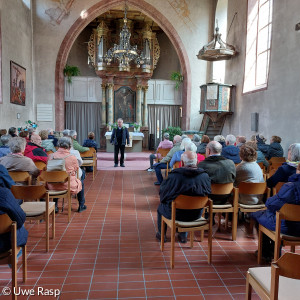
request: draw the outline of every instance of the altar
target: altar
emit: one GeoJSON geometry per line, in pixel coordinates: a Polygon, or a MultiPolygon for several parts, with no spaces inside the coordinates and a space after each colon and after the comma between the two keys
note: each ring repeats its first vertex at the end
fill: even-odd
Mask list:
{"type": "MultiPolygon", "coordinates": [[[[129,153],[132,152],[142,152],[142,144],[144,136],[144,134],[140,132],[129,132],[130,145],[128,146],[127,144],[125,147],[125,152],[129,153]]],[[[106,143],[106,152],[113,153],[114,151],[114,144],[113,146],[110,142],[112,132],[107,132],[105,133],[106,143]]]]}

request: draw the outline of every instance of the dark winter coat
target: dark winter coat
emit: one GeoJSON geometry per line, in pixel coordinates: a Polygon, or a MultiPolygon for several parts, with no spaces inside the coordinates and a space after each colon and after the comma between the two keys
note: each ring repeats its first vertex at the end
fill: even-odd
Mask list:
{"type": "MultiPolygon", "coordinates": [[[[276,220],[276,212],[280,210],[283,205],[287,203],[292,204],[300,205],[300,174],[295,174],[290,176],[287,183],[283,185],[279,192],[275,195],[267,199],[266,204],[267,210],[263,211],[259,211],[252,214],[252,217],[258,221],[258,223],[271,230],[275,232],[276,220]]],[[[281,224],[281,233],[291,235],[300,236],[300,222],[292,222],[283,220],[281,224]]]]}
{"type": "Polygon", "coordinates": [[[31,158],[34,162],[39,161],[43,161],[41,162],[47,163],[48,159],[47,153],[45,152],[43,148],[36,145],[30,142],[26,145],[26,147],[24,152],[24,156],[31,158]]]}
{"type": "Polygon", "coordinates": [[[269,149],[270,145],[266,144],[263,142],[261,142],[257,141],[257,146],[258,150],[260,150],[266,158],[268,157],[269,153],[269,149]]]}
{"type": "Polygon", "coordinates": [[[283,163],[277,170],[275,174],[268,179],[267,180],[267,186],[270,188],[272,188],[276,186],[278,182],[288,182],[289,177],[294,174],[296,173],[296,165],[294,166],[290,165],[287,163],[283,163]]]}
{"type": "Polygon", "coordinates": [[[97,152],[97,144],[95,140],[90,139],[86,139],[85,141],[84,139],[83,147],[85,147],[94,148],[97,152]]]}
{"type": "MultiPolygon", "coordinates": [[[[129,133],[127,128],[123,126],[122,129],[122,144],[120,145],[126,145],[126,140],[128,145],[130,143],[129,138],[129,133]]],[[[111,139],[110,138],[110,143],[114,145],[118,145],[117,136],[116,138],[117,131],[118,130],[114,128],[112,132],[111,139]]]]}
{"type": "Polygon", "coordinates": [[[241,161],[239,154],[240,150],[239,148],[233,145],[229,145],[227,146],[222,148],[222,156],[233,161],[235,163],[240,163],[241,161]]]}
{"type": "Polygon", "coordinates": [[[280,143],[274,143],[276,142],[269,144],[269,149],[268,156],[266,157],[269,161],[272,157],[283,157],[283,153],[284,153],[283,149],[280,143]]]}
{"type": "MultiPolygon", "coordinates": [[[[189,168],[181,167],[183,168],[178,168],[169,173],[169,175],[167,179],[163,181],[160,187],[160,204],[158,210],[160,214],[170,218],[171,214],[171,208],[172,202],[177,196],[182,194],[192,196],[204,196],[210,194],[211,190],[211,183],[210,179],[208,175],[203,169],[189,168]]],[[[201,210],[196,209],[194,210],[188,210],[189,217],[188,215],[189,220],[185,219],[186,221],[193,220],[199,218],[201,214],[201,210]]],[[[182,212],[184,210],[177,210],[177,213],[181,211],[182,212]]]]}
{"type": "MultiPolygon", "coordinates": [[[[22,246],[27,243],[28,233],[23,224],[26,219],[26,215],[9,189],[0,187],[0,214],[8,214],[12,221],[16,221],[17,225],[17,246],[22,246]]],[[[11,247],[11,233],[9,232],[4,234],[0,235],[0,252],[8,251],[11,247]]]]}
{"type": "Polygon", "coordinates": [[[11,189],[11,186],[16,184],[15,183],[14,180],[11,178],[7,170],[4,166],[0,164],[0,187],[11,189]]]}
{"type": "Polygon", "coordinates": [[[206,147],[208,143],[201,143],[201,144],[197,146],[197,151],[196,152],[201,154],[205,154],[206,152],[206,147]]]}
{"type": "Polygon", "coordinates": [[[57,145],[58,139],[53,136],[55,135],[48,135],[48,139],[49,139],[53,140],[53,144],[55,148],[57,145]]]}

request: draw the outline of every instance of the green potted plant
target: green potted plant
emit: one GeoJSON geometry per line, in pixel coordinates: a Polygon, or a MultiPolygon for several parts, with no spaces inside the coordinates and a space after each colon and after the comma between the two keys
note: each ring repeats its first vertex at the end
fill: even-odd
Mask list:
{"type": "Polygon", "coordinates": [[[72,66],[66,65],[63,71],[65,77],[66,76],[67,76],[67,80],[70,85],[72,82],[72,76],[78,76],[80,73],[80,71],[78,67],[76,66],[72,66]]]}
{"type": "Polygon", "coordinates": [[[180,135],[181,137],[182,133],[181,128],[179,127],[172,127],[171,126],[167,127],[168,128],[162,130],[162,137],[164,134],[165,133],[167,132],[168,134],[169,132],[170,138],[169,137],[170,141],[173,141],[173,139],[175,135],[180,135]]]}
{"type": "Polygon", "coordinates": [[[177,89],[178,90],[180,85],[183,81],[183,76],[180,72],[176,71],[173,71],[171,74],[170,80],[171,78],[171,80],[176,82],[175,89],[177,89]]]}

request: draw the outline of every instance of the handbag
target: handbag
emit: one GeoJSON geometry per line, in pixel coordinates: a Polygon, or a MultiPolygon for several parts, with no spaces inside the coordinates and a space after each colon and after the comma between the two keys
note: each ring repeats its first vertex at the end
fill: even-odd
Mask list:
{"type": "Polygon", "coordinates": [[[65,158],[66,158],[72,155],[70,154],[63,158],[53,158],[53,159],[48,161],[47,166],[47,171],[66,171],[65,164],[65,158]]]}

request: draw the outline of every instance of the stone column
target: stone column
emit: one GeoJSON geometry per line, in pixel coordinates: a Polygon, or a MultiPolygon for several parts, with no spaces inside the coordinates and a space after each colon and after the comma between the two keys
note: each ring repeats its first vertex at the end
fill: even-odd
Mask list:
{"type": "Polygon", "coordinates": [[[113,123],[114,119],[113,121],[113,87],[114,87],[113,83],[109,83],[107,84],[108,90],[108,120],[106,121],[113,123]]]}
{"type": "Polygon", "coordinates": [[[145,86],[143,89],[144,93],[143,94],[143,122],[142,126],[144,127],[148,127],[148,115],[147,98],[147,94],[148,86],[145,86]]]}
{"type": "Polygon", "coordinates": [[[136,122],[140,124],[141,126],[142,118],[141,104],[142,102],[142,87],[141,85],[137,85],[137,91],[136,108],[136,122]]]}
{"type": "Polygon", "coordinates": [[[102,90],[102,102],[101,109],[102,107],[101,115],[102,125],[106,125],[106,84],[101,84],[102,90]]]}

